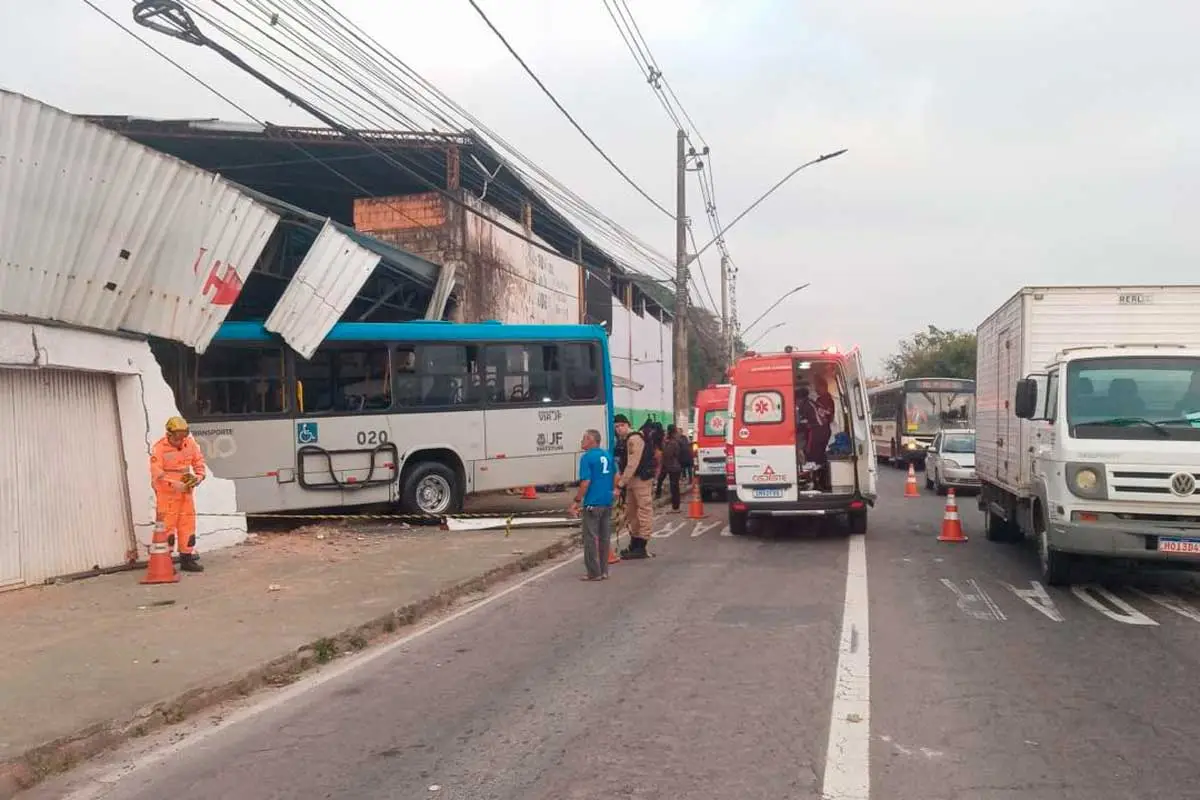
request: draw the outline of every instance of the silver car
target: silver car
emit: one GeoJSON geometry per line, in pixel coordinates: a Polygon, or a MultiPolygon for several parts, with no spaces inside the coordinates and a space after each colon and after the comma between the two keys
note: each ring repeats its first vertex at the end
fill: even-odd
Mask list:
{"type": "Polygon", "coordinates": [[[936,489],[938,494],[945,494],[948,488],[963,489],[980,489],[980,482],[976,474],[975,455],[976,436],[974,428],[960,430],[944,430],[938,433],[928,449],[926,460],[926,489],[936,489]]]}

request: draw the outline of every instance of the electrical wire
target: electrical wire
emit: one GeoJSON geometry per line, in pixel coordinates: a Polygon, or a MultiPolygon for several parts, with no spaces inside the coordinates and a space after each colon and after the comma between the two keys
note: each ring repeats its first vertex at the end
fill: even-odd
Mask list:
{"type": "Polygon", "coordinates": [[[619,237],[632,239],[637,245],[637,252],[651,253],[666,266],[673,261],[630,235],[608,217],[595,209],[480,120],[450,98],[437,87],[388,50],[340,11],[328,0],[318,0],[319,9],[311,4],[296,2],[309,13],[320,17],[325,25],[354,40],[349,51],[353,64],[363,64],[382,73],[388,65],[397,70],[399,75],[392,74],[392,79],[410,80],[433,100],[426,99],[428,104],[437,106],[444,114],[466,121],[452,125],[459,128],[471,129],[486,137],[496,151],[505,153],[511,162],[527,165],[528,173],[516,168],[511,170],[528,183],[533,184],[543,181],[538,188],[547,189],[547,184],[588,212],[593,224],[586,226],[596,230],[610,230],[619,237]]]}
{"type": "MultiPolygon", "coordinates": [[[[258,124],[266,127],[266,123],[256,117],[238,103],[216,89],[175,60],[149,42],[144,40],[90,0],[80,0],[104,17],[115,26],[133,38],[206,89],[258,124]]],[[[295,142],[289,142],[293,147],[313,161],[327,169],[352,187],[358,190],[365,196],[369,196],[369,191],[359,185],[351,179],[330,166],[295,142]]],[[[390,207],[419,227],[422,223],[408,215],[402,207],[389,203],[390,207]]],[[[395,268],[388,267],[389,271],[398,276],[408,278],[407,274],[395,268]]],[[[524,279],[525,276],[505,268],[501,269],[524,279]]]]}
{"type": "MultiPolygon", "coordinates": [[[[327,124],[365,145],[386,161],[439,194],[450,202],[460,206],[468,212],[487,219],[498,228],[551,254],[561,257],[561,253],[557,250],[496,221],[480,210],[472,207],[407,165],[380,149],[356,131],[350,129],[333,116],[309,104],[306,108],[327,124]]],[[[226,59],[248,67],[241,58],[194,30],[194,23],[189,22],[185,34],[176,36],[193,44],[203,44],[221,53],[226,59]]],[[[220,26],[219,29],[233,40],[252,49],[254,44],[247,41],[229,26],[220,26]]],[[[275,89],[294,101],[300,97],[277,82],[273,81],[275,89]]],[[[197,10],[197,15],[214,24],[211,16],[197,10]]],[[[216,4],[228,11],[228,7],[218,0],[216,4]]],[[[280,67],[279,61],[275,61],[276,68],[280,67]]],[[[180,9],[186,7],[179,2],[180,9]]],[[[244,23],[246,18],[239,17],[244,23]]],[[[263,75],[266,80],[272,80],[263,75]]]]}
{"type": "Polygon", "coordinates": [[[622,169],[612,159],[575,119],[567,110],[532,69],[528,65],[499,30],[475,0],[468,0],[469,3],[517,62],[571,124],[600,155],[624,180],[657,209],[669,217],[674,218],[674,214],[655,200],[622,169]]]}
{"type": "Polygon", "coordinates": [[[641,32],[636,20],[628,6],[626,0],[613,0],[624,13],[624,17],[628,20],[635,43],[640,43],[640,51],[643,51],[646,62],[656,77],[655,83],[660,83],[670,95],[674,103],[690,126],[690,132],[695,134],[703,146],[708,147],[707,143],[684,106],[682,105],[651,52],[649,46],[641,32]]]}

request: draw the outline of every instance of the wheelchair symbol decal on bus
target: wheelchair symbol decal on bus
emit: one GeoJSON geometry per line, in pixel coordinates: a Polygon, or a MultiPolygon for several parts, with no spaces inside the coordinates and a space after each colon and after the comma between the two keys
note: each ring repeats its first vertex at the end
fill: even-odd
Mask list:
{"type": "Polygon", "coordinates": [[[318,440],[318,423],[314,422],[301,422],[296,424],[296,439],[297,443],[302,445],[309,444],[315,444],[318,440]]]}

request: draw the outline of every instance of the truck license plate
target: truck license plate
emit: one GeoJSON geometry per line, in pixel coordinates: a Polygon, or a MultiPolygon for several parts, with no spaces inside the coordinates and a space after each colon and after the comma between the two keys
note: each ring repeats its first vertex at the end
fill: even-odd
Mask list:
{"type": "Polygon", "coordinates": [[[753,489],[753,497],[762,499],[775,498],[782,498],[784,495],[784,489],[753,489]]]}
{"type": "Polygon", "coordinates": [[[1158,551],[1165,553],[1175,553],[1200,556],[1200,539],[1194,538],[1164,537],[1159,537],[1158,544],[1158,551]]]}

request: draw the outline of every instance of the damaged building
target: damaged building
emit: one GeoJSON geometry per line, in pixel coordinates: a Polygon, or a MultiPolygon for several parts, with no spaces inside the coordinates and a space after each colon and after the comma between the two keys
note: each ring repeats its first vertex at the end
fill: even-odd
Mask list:
{"type": "Polygon", "coordinates": [[[258,192],[347,226],[445,268],[442,291],[451,296],[444,310],[445,319],[468,322],[481,321],[600,324],[609,331],[618,411],[638,422],[650,416],[666,422],[672,416],[672,314],[644,290],[650,279],[621,265],[544,199],[490,146],[470,132],[457,134],[361,131],[356,139],[324,128],[285,127],[207,120],[153,120],[124,116],[90,116],[85,119],[258,192]]]}
{"type": "MultiPolygon", "coordinates": [[[[75,116],[14,92],[0,93],[0,344],[0,538],[0,589],[30,585],[57,577],[125,567],[144,554],[154,526],[154,498],[148,475],[148,454],[166,419],[182,410],[177,388],[165,376],[179,371],[173,354],[204,354],[224,321],[256,320],[300,354],[311,354],[337,321],[395,321],[435,319],[594,323],[609,329],[618,410],[669,417],[671,319],[638,285],[642,278],[620,267],[506,170],[488,148],[463,135],[452,148],[441,137],[394,142],[399,133],[379,136],[482,213],[466,217],[461,206],[446,204],[335,133],[206,122],[166,122],[75,116]],[[76,450],[86,436],[88,467],[64,489],[62,468],[43,454],[76,450]],[[426,221],[418,229],[380,213],[379,197],[426,221]],[[538,244],[511,235],[515,229],[538,244]]],[[[212,476],[196,492],[198,548],[203,553],[245,539],[246,519],[232,480],[212,476]]]]}

